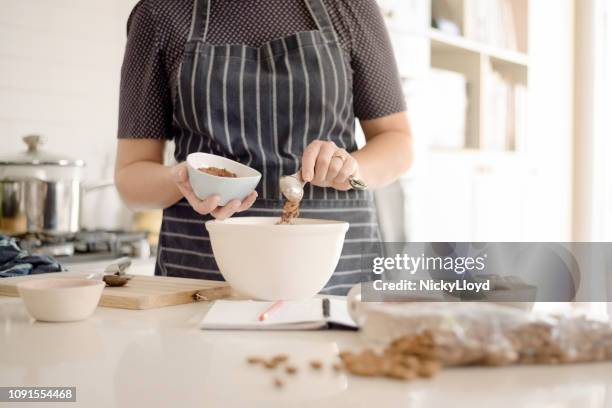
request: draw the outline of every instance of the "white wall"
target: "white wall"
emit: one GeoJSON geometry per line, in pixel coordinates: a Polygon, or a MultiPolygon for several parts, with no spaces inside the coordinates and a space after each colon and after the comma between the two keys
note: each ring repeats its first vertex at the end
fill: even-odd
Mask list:
{"type": "MultiPolygon", "coordinates": [[[[1,154],[23,150],[22,136],[34,133],[47,136],[47,149],[87,161],[85,182],[112,178],[115,154],[119,77],[125,39],[127,16],[137,0],[0,0],[0,124],[1,154]]],[[[85,198],[83,223],[89,227],[116,227],[126,215],[113,188],[103,192],[93,193],[85,198]]]]}
{"type": "Polygon", "coordinates": [[[530,199],[527,204],[528,212],[525,235],[531,241],[572,241],[573,122],[574,95],[573,90],[574,68],[574,0],[556,0],[553,5],[549,0],[530,0],[530,40],[529,44],[530,64],[529,80],[530,92],[528,159],[530,168],[534,169],[532,182],[526,187],[526,194],[530,199]]]}
{"type": "Polygon", "coordinates": [[[610,139],[612,121],[609,114],[612,98],[612,77],[610,73],[612,68],[612,3],[602,0],[582,0],[577,3],[576,21],[578,32],[576,45],[575,124],[575,156],[576,165],[574,169],[575,184],[574,207],[574,239],[581,241],[610,241],[612,237],[612,166],[609,158],[612,146],[610,139]]]}
{"type": "MultiPolygon", "coordinates": [[[[605,76],[604,81],[604,99],[601,107],[612,106],[612,3],[601,0],[600,4],[606,7],[605,12],[606,16],[605,25],[606,28],[605,47],[608,47],[604,51],[605,56],[604,67],[605,76]]],[[[601,187],[605,198],[601,220],[603,227],[603,231],[602,236],[597,238],[607,241],[612,241],[612,164],[606,155],[605,166],[601,169],[606,176],[601,187]]],[[[612,116],[606,115],[602,133],[601,138],[605,140],[604,148],[602,156],[608,152],[612,151],[612,142],[609,137],[612,133],[612,116]]],[[[609,303],[609,309],[612,317],[612,303],[609,303]]]]}

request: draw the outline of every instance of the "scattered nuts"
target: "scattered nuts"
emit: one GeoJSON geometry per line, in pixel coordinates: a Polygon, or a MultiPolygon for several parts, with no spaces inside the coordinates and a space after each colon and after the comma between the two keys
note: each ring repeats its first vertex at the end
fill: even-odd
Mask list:
{"type": "Polygon", "coordinates": [[[279,363],[277,363],[273,361],[265,361],[264,363],[264,367],[271,370],[276,368],[278,364],[279,363]]]}
{"type": "Polygon", "coordinates": [[[260,357],[248,357],[247,362],[250,364],[260,364],[264,363],[264,359],[260,357]]]}
{"type": "Polygon", "coordinates": [[[322,368],[322,364],[321,362],[317,360],[314,360],[310,362],[310,364],[311,368],[315,370],[320,370],[322,368]]]}
{"type": "Polygon", "coordinates": [[[288,356],[284,354],[280,354],[275,356],[274,356],[271,361],[275,363],[282,363],[287,361],[288,360],[288,356]]]}
{"type": "MultiPolygon", "coordinates": [[[[513,364],[561,364],[612,360],[612,328],[607,324],[586,319],[573,317],[552,319],[544,321],[537,320],[513,321],[508,324],[498,321],[493,324],[488,324],[480,318],[478,322],[462,323],[459,330],[451,325],[432,323],[434,327],[424,328],[417,333],[402,336],[394,340],[380,353],[367,349],[360,352],[339,352],[340,363],[330,365],[335,372],[345,371],[354,375],[368,377],[384,377],[407,381],[419,378],[431,378],[438,374],[443,366],[474,365],[503,366],[513,364]]],[[[283,370],[286,375],[296,375],[298,367],[288,364],[290,359],[286,354],[278,354],[269,359],[253,356],[246,358],[249,364],[260,364],[268,370],[276,369],[278,365],[287,363],[283,370]]],[[[324,364],[318,360],[312,360],[308,363],[313,370],[320,371],[324,364]]],[[[276,388],[284,387],[283,379],[277,377],[273,380],[276,388]]],[[[424,325],[423,320],[418,323],[424,325]]]]}

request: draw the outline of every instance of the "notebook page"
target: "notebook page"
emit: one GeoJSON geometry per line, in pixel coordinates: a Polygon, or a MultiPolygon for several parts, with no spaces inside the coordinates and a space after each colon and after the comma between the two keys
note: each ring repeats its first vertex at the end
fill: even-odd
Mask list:
{"type": "Polygon", "coordinates": [[[346,300],[342,299],[329,299],[330,305],[330,314],[327,320],[330,323],[337,326],[341,326],[345,328],[357,328],[356,324],[351,317],[348,310],[346,300]]]}
{"type": "Polygon", "coordinates": [[[253,330],[283,327],[290,328],[295,325],[300,328],[323,327],[326,323],[323,313],[321,299],[312,299],[305,301],[286,301],[280,308],[276,310],[264,321],[258,321],[259,315],[270,308],[275,302],[216,300],[201,323],[201,328],[232,329],[248,329],[253,330]]]}

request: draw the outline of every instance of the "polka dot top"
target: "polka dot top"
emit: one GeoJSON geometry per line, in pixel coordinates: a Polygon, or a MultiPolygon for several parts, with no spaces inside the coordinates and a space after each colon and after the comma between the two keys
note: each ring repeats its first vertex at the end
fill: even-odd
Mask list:
{"type": "MultiPolygon", "coordinates": [[[[173,104],[179,66],[191,23],[193,0],[142,0],[134,8],[128,21],[128,36],[121,75],[118,137],[123,138],[149,138],[158,139],[171,138],[173,104]]],[[[354,109],[356,117],[365,120],[377,118],[404,111],[405,105],[393,52],[383,19],[375,0],[323,0],[342,46],[350,57],[350,62],[353,72],[354,109]]],[[[226,44],[244,44],[255,47],[274,39],[291,35],[297,32],[317,29],[304,0],[212,0],[207,42],[217,45],[226,44]]]]}

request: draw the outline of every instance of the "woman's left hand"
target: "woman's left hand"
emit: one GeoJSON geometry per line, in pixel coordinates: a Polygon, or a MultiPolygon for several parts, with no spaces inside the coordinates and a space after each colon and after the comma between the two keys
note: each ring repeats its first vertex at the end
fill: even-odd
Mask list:
{"type": "Polygon", "coordinates": [[[359,165],[356,159],[344,149],[338,147],[334,142],[328,141],[315,140],[308,145],[305,150],[302,157],[302,176],[303,180],[319,187],[331,187],[338,190],[345,191],[350,190],[351,186],[348,180],[350,176],[357,176],[359,171],[359,165]]]}
{"type": "Polygon", "coordinates": [[[245,211],[253,205],[257,197],[257,193],[255,190],[241,202],[240,200],[233,200],[229,202],[224,206],[218,206],[219,200],[219,196],[211,196],[201,201],[195,194],[189,181],[186,161],[176,165],[170,169],[173,180],[181,193],[186,199],[191,206],[193,210],[202,215],[211,214],[216,220],[224,220],[231,217],[236,213],[245,211]]]}

